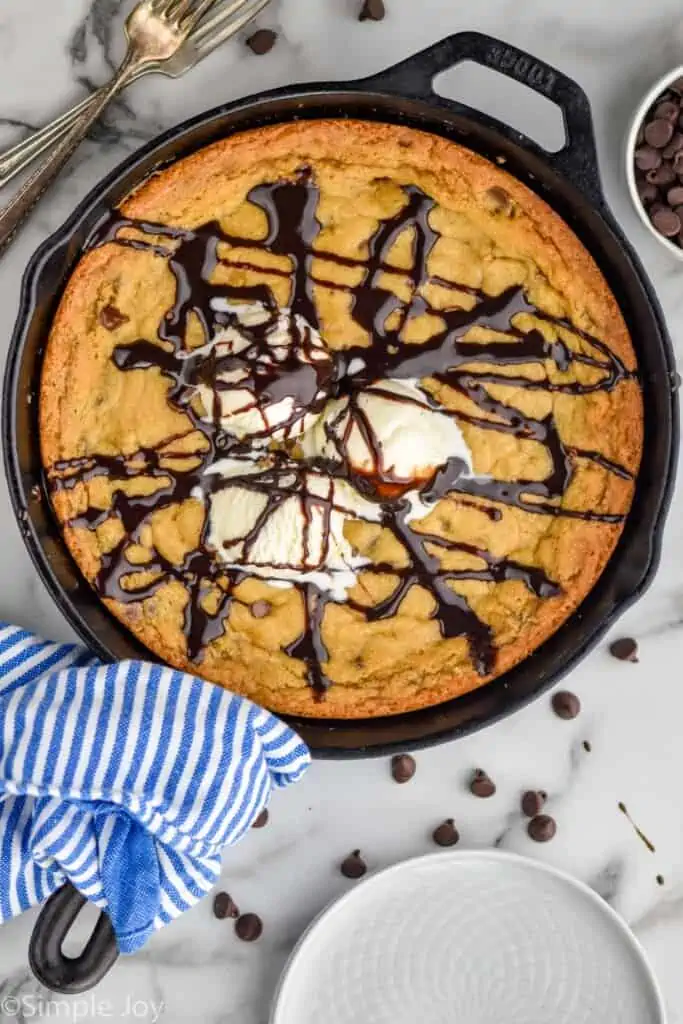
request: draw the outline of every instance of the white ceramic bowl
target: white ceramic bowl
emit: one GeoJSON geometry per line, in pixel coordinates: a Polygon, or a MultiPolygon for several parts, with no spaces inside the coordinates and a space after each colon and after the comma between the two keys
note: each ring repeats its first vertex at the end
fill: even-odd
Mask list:
{"type": "Polygon", "coordinates": [[[589,887],[545,864],[499,851],[442,852],[401,863],[356,885],[317,919],[300,940],[281,979],[269,1024],[443,1024],[447,1021],[474,1024],[665,1024],[665,1013],[659,989],[641,947],[620,917],[589,887]]]}
{"type": "Polygon", "coordinates": [[[652,87],[643,99],[636,111],[627,136],[626,151],[626,175],[629,189],[633,203],[643,223],[655,238],[679,260],[683,262],[683,249],[672,242],[654,228],[640,199],[636,185],[634,161],[637,134],[649,110],[660,95],[667,90],[672,83],[683,76],[683,64],[663,75],[652,87]]]}

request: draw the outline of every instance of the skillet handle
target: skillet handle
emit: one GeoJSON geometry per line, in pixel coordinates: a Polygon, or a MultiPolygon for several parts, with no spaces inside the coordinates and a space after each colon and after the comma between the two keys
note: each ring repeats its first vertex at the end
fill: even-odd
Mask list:
{"type": "Polygon", "coordinates": [[[533,151],[565,177],[595,204],[604,205],[604,197],[601,191],[594,128],[589,100],[583,89],[569,77],[551,66],[523,51],[502,41],[478,32],[463,32],[450,36],[379,74],[363,80],[363,85],[424,101],[432,101],[456,113],[493,127],[508,139],[533,151]],[[562,113],[566,138],[565,145],[557,153],[550,153],[535,142],[509,126],[462,103],[439,96],[433,85],[436,76],[465,61],[472,61],[520,82],[557,105],[562,113]]]}
{"type": "Polygon", "coordinates": [[[38,981],[50,990],[62,994],[77,994],[91,989],[101,981],[113,966],[119,955],[116,940],[109,918],[105,912],[101,913],[95,928],[82,953],[76,958],[66,957],[62,952],[62,943],[87,900],[71,883],[67,883],[48,899],[41,911],[31,936],[29,948],[29,963],[32,971],[38,981]]]}

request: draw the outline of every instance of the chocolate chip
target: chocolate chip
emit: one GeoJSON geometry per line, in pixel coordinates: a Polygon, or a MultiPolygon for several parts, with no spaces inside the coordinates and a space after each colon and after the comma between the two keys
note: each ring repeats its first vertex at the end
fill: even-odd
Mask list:
{"type": "Polygon", "coordinates": [[[504,213],[510,216],[513,212],[513,204],[510,194],[504,189],[497,186],[493,186],[487,190],[486,194],[489,199],[494,212],[499,213],[504,213]]]}
{"type": "Polygon", "coordinates": [[[239,916],[239,909],[229,894],[224,891],[216,893],[213,903],[213,910],[214,916],[218,919],[232,918],[236,920],[239,916]]]}
{"type": "Polygon", "coordinates": [[[644,145],[635,150],[635,166],[644,171],[650,171],[660,166],[662,161],[662,155],[658,150],[650,146],[644,145]]]}
{"type": "Polygon", "coordinates": [[[671,238],[678,235],[681,230],[681,221],[679,216],[671,209],[665,209],[656,212],[651,218],[654,226],[660,233],[666,237],[671,238]]]}
{"type": "Polygon", "coordinates": [[[496,791],[496,786],[487,773],[478,769],[472,775],[469,788],[472,794],[481,798],[488,798],[494,795],[496,791]]]}
{"type": "Polygon", "coordinates": [[[264,808],[253,822],[251,827],[254,829],[260,829],[266,826],[269,820],[269,812],[267,808],[264,808]]]}
{"type": "Polygon", "coordinates": [[[637,182],[637,188],[639,196],[643,204],[648,204],[657,199],[659,192],[657,186],[644,179],[637,182]]]}
{"type": "Polygon", "coordinates": [[[678,207],[683,204],[683,185],[675,185],[668,190],[667,195],[667,202],[674,208],[678,207]]]}
{"type": "Polygon", "coordinates": [[[540,814],[547,798],[545,793],[541,791],[528,791],[523,794],[521,801],[522,812],[529,818],[533,818],[540,814]]]}
{"type": "Polygon", "coordinates": [[[442,847],[450,847],[456,845],[460,838],[459,833],[454,823],[454,819],[448,818],[434,830],[432,834],[432,838],[436,844],[442,847]]]}
{"type": "Polygon", "coordinates": [[[672,159],[683,147],[683,134],[678,132],[673,135],[671,140],[662,151],[662,155],[664,159],[672,159]]]}
{"type": "Polygon", "coordinates": [[[340,870],[343,876],[349,879],[357,879],[362,877],[367,871],[367,866],[360,854],[360,850],[355,850],[343,860],[340,866],[340,870]]]}
{"type": "Polygon", "coordinates": [[[626,661],[634,663],[638,663],[638,646],[636,641],[632,638],[622,638],[615,641],[611,644],[609,649],[611,654],[619,660],[626,661]]]}
{"type": "Polygon", "coordinates": [[[663,876],[659,873],[656,877],[656,881],[658,885],[662,886],[665,884],[665,880],[663,876]]]}
{"type": "Polygon", "coordinates": [[[235,926],[235,931],[237,935],[242,941],[251,942],[258,940],[262,933],[263,929],[263,924],[261,918],[255,913],[242,914],[236,921],[235,926]]]}
{"type": "Polygon", "coordinates": [[[561,718],[565,720],[570,720],[576,718],[581,709],[581,704],[579,698],[574,694],[568,691],[559,691],[552,696],[552,707],[555,713],[561,718]]]}
{"type": "MultiPolygon", "coordinates": [[[[663,162],[660,166],[649,171],[646,174],[647,181],[656,185],[669,185],[675,181],[677,173],[672,162],[663,162]]],[[[677,154],[677,159],[680,154],[677,154]]]]}
{"type": "Polygon", "coordinates": [[[552,839],[556,835],[557,827],[555,820],[550,816],[546,814],[542,814],[536,816],[530,820],[527,827],[527,831],[530,838],[536,842],[546,842],[552,839]]]}
{"type": "Polygon", "coordinates": [[[107,304],[101,310],[99,316],[99,320],[102,326],[109,331],[117,330],[121,326],[129,321],[129,317],[124,314],[117,308],[111,304],[107,304]]]}
{"type": "Polygon", "coordinates": [[[592,746],[590,742],[586,740],[587,741],[583,741],[583,747],[586,752],[589,753],[592,751],[592,746]]]}
{"type": "Polygon", "coordinates": [[[251,613],[254,618],[260,619],[268,616],[271,612],[272,606],[267,600],[258,600],[251,605],[251,613]]]}
{"type": "Polygon", "coordinates": [[[672,137],[674,132],[674,125],[668,120],[659,118],[646,125],[644,134],[646,143],[658,149],[662,149],[668,144],[672,137]]]}
{"type": "Polygon", "coordinates": [[[363,22],[367,20],[380,21],[384,19],[386,12],[384,0],[364,0],[359,16],[359,21],[363,22]]]}
{"type": "Polygon", "coordinates": [[[657,105],[653,112],[655,118],[661,119],[675,123],[678,119],[680,112],[680,105],[672,100],[664,100],[657,105]]]}
{"type": "Polygon", "coordinates": [[[392,758],[391,765],[391,769],[393,780],[400,784],[406,783],[414,777],[416,770],[416,763],[414,758],[410,755],[406,754],[396,755],[392,758]]]}
{"type": "Polygon", "coordinates": [[[257,55],[264,55],[271,51],[277,40],[277,33],[269,29],[259,29],[246,40],[246,45],[257,55]]]}

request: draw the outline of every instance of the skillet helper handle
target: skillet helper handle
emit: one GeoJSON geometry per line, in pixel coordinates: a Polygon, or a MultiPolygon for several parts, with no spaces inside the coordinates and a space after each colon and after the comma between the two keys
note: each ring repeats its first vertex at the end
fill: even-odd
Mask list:
{"type": "Polygon", "coordinates": [[[519,82],[557,105],[563,117],[566,139],[565,145],[557,152],[551,153],[518,131],[488,116],[486,120],[510,140],[533,150],[593,202],[601,206],[605,203],[600,185],[596,143],[590,104],[586,93],[576,82],[555,68],[519,49],[493,37],[477,32],[462,32],[448,37],[372,78],[364,80],[364,84],[437,104],[463,116],[482,115],[465,104],[442,97],[434,90],[434,80],[440,74],[466,61],[472,61],[519,82]]]}
{"type": "Polygon", "coordinates": [[[71,883],[67,883],[48,899],[41,911],[31,936],[29,948],[29,963],[32,971],[38,981],[51,991],[63,994],[77,994],[91,989],[103,979],[113,966],[119,955],[116,939],[108,916],[105,912],[101,913],[94,930],[82,953],[76,958],[66,957],[62,951],[63,941],[87,900],[71,883]]]}

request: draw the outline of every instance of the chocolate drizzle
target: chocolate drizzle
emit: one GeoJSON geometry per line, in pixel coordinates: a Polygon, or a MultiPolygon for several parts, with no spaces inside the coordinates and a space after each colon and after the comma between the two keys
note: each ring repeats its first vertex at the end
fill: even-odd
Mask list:
{"type": "MultiPolygon", "coordinates": [[[[208,644],[224,632],[235,589],[248,573],[226,566],[207,542],[208,514],[197,547],[176,565],[155,551],[143,565],[129,562],[130,545],[142,544],[142,533],[152,513],[198,495],[204,498],[235,483],[267,497],[264,509],[243,543],[247,553],[261,528],[286,498],[298,495],[307,525],[314,505],[324,510],[326,530],[335,501],[333,484],[323,498],[307,490],[307,473],[348,480],[364,497],[381,504],[380,523],[400,541],[409,565],[370,564],[365,571],[392,575],[398,582],[390,595],[370,608],[348,598],[348,605],[371,622],[393,616],[413,586],[425,588],[434,600],[434,616],[444,637],[467,637],[474,665],[483,676],[494,671],[496,650],[491,629],[450,584],[464,579],[496,583],[516,579],[541,599],[561,594],[560,587],[540,569],[420,529],[411,523],[408,490],[382,471],[382,452],[356,400],[381,379],[429,379],[465,398],[467,411],[448,411],[426,390],[425,401],[463,423],[543,444],[551,466],[544,480],[503,481],[467,475],[463,461],[453,458],[421,486],[420,498],[429,505],[447,496],[498,521],[506,505],[528,512],[612,524],[624,519],[618,514],[561,507],[578,460],[586,460],[626,480],[633,474],[600,453],[572,447],[562,441],[552,414],[537,420],[490,393],[491,384],[577,396],[611,390],[632,375],[606,344],[564,319],[552,317],[534,306],[519,285],[494,295],[429,274],[429,258],[440,236],[429,223],[434,201],[414,186],[404,186],[405,206],[373,232],[362,260],[340,256],[320,248],[319,191],[307,170],[293,180],[258,186],[247,198],[265,213],[268,232],[260,241],[231,235],[213,221],[194,230],[133,220],[114,210],[94,235],[90,249],[111,243],[149,252],[166,260],[176,282],[176,299],[159,326],[157,341],[141,340],[116,347],[112,359],[122,372],[154,369],[170,380],[168,402],[188,415],[188,433],[128,456],[92,456],[58,462],[48,470],[52,488],[67,488],[105,474],[111,482],[114,495],[109,509],[89,508],[69,524],[94,529],[112,517],[122,525],[123,537],[103,559],[94,585],[101,596],[125,603],[144,601],[170,580],[182,583],[189,595],[184,615],[188,659],[197,661],[208,644]],[[338,444],[337,458],[302,462],[283,449],[269,453],[264,467],[255,472],[251,448],[221,430],[221,393],[228,388],[224,374],[239,370],[255,406],[291,398],[295,417],[308,408],[320,409],[326,397],[345,397],[375,463],[376,473],[354,473],[338,444]],[[311,354],[311,329],[321,331],[316,302],[317,289],[342,290],[350,295],[352,316],[372,343],[331,353],[322,363],[290,358],[267,362],[268,335],[280,314],[269,285],[237,286],[212,281],[219,264],[291,281],[289,304],[296,352],[311,354]],[[267,313],[262,322],[239,328],[250,344],[238,353],[186,349],[190,316],[196,316],[208,345],[222,329],[236,325],[235,314],[224,307],[247,302],[263,304],[267,313]],[[407,322],[429,313],[442,325],[425,344],[407,344],[402,338],[407,322]],[[392,246],[404,231],[412,232],[412,268],[400,269],[390,262],[392,246]],[[245,472],[226,479],[205,470],[223,455],[251,461],[245,472]],[[443,570],[438,551],[461,551],[477,563],[477,568],[443,570]],[[453,307],[433,308],[423,293],[428,283],[453,291],[453,307]],[[210,423],[198,413],[193,400],[201,383],[215,394],[210,423]],[[151,496],[125,494],[123,484],[143,475],[159,482],[151,496]],[[362,272],[358,284],[351,286],[331,280],[324,269],[335,265],[362,272]],[[406,303],[383,284],[387,273],[409,281],[411,298],[406,303]],[[258,256],[266,251],[289,259],[290,271],[263,267],[258,256]],[[591,369],[590,382],[561,380],[576,363],[591,369]],[[500,367],[542,367],[543,377],[500,372],[500,367]],[[476,326],[496,332],[495,341],[465,340],[476,326]],[[467,295],[472,309],[460,309],[457,296],[467,295]],[[556,340],[548,341],[540,328],[550,325],[556,340]],[[524,330],[518,323],[522,315],[535,326],[524,330]]],[[[302,595],[306,628],[285,652],[305,663],[310,683],[319,695],[330,685],[324,667],[328,657],[323,637],[326,606],[332,598],[313,583],[295,582],[302,595]]]]}

